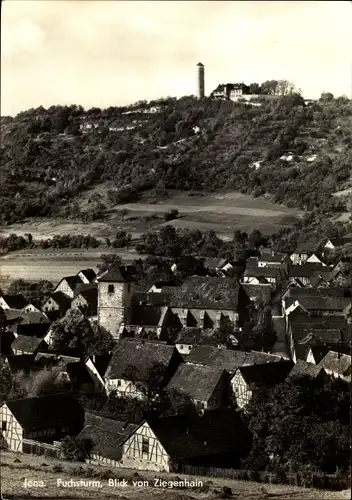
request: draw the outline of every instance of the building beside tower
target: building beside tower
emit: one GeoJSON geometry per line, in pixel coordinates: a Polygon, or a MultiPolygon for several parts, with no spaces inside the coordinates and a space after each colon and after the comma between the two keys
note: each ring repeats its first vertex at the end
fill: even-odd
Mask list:
{"type": "Polygon", "coordinates": [[[200,61],[197,65],[197,97],[200,99],[204,98],[205,93],[205,89],[204,70],[204,66],[200,61]]]}

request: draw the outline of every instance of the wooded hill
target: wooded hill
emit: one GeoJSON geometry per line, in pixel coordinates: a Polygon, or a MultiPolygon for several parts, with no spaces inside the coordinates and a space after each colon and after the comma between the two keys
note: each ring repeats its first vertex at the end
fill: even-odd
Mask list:
{"type": "Polygon", "coordinates": [[[20,113],[15,118],[1,117],[1,222],[7,224],[17,222],[29,217],[77,216],[77,202],[80,194],[96,184],[109,184],[109,200],[114,204],[136,201],[147,192],[158,198],[165,197],[168,189],[195,190],[207,192],[229,189],[259,196],[265,195],[275,202],[319,213],[326,216],[346,211],[346,198],[333,194],[351,187],[352,141],[352,112],[351,101],[343,97],[335,99],[331,94],[324,94],[320,100],[306,106],[300,94],[292,94],[270,102],[261,101],[249,104],[227,101],[216,101],[209,98],[199,101],[193,97],[169,98],[151,102],[140,102],[128,107],[93,108],[85,111],[81,106],[39,108],[20,113]]]}

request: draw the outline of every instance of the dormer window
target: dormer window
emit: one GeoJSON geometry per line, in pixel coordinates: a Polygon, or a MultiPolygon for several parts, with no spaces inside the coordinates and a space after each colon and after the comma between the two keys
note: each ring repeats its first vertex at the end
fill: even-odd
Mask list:
{"type": "Polygon", "coordinates": [[[113,284],[109,284],[108,287],[108,293],[110,294],[114,294],[114,286],[113,284]]]}

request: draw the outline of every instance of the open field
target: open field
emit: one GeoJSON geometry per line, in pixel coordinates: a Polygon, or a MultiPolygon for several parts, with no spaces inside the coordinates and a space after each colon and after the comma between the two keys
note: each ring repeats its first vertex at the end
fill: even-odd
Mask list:
{"type": "Polygon", "coordinates": [[[138,471],[123,469],[108,469],[104,467],[76,464],[47,458],[1,451],[1,484],[3,499],[23,500],[27,498],[46,499],[93,499],[106,500],[113,499],[150,500],[154,499],[167,500],[215,499],[222,498],[222,488],[226,486],[231,488],[232,494],[231,498],[241,500],[264,500],[268,499],[283,500],[343,500],[350,497],[348,492],[333,492],[277,485],[262,484],[250,482],[229,480],[217,478],[187,477],[188,481],[196,479],[203,482],[203,488],[166,489],[159,487],[154,487],[154,481],[157,477],[167,481],[185,479],[186,476],[179,477],[174,474],[163,474],[144,471],[138,471]],[[72,479],[76,481],[98,480],[101,485],[74,487],[62,487],[57,484],[58,479],[65,481],[72,479]],[[128,485],[122,488],[108,486],[109,475],[112,478],[124,479],[128,480],[128,485]],[[25,481],[43,481],[46,487],[25,487],[25,481]],[[133,486],[132,481],[146,481],[143,486],[133,486]],[[99,473],[104,473],[104,479],[99,479],[99,473]]]}
{"type": "Polygon", "coordinates": [[[10,282],[16,279],[20,279],[37,281],[43,279],[48,280],[56,284],[65,276],[77,274],[79,270],[86,268],[92,268],[97,271],[97,266],[101,261],[101,254],[110,254],[117,253],[125,262],[132,261],[137,258],[144,258],[147,256],[138,254],[132,249],[128,250],[124,249],[116,249],[104,247],[100,247],[97,249],[59,249],[55,250],[51,249],[41,249],[23,250],[10,253],[0,257],[0,287],[6,289],[10,282]]]}
{"type": "MultiPolygon", "coordinates": [[[[251,231],[254,227],[265,233],[271,233],[285,223],[284,219],[289,216],[300,216],[300,211],[273,204],[263,199],[255,198],[236,192],[209,195],[197,194],[174,193],[166,200],[156,203],[139,202],[113,206],[107,200],[104,191],[99,192],[100,197],[109,209],[109,213],[104,222],[97,222],[87,223],[57,219],[50,220],[42,219],[32,219],[24,224],[16,224],[0,227],[0,236],[6,236],[11,233],[23,234],[30,232],[35,239],[52,237],[56,234],[90,234],[98,238],[113,237],[117,230],[122,229],[131,232],[133,237],[138,237],[141,233],[157,227],[164,222],[163,215],[171,209],[178,209],[180,216],[177,227],[194,227],[190,222],[196,222],[198,229],[205,230],[213,229],[220,237],[227,237],[236,229],[251,231]],[[120,214],[125,208],[128,213],[122,221],[120,214]],[[156,216],[154,220],[145,220],[149,216],[156,216]]],[[[84,193],[85,197],[92,196],[98,192],[96,188],[84,193]]],[[[83,203],[84,209],[87,204],[83,203]]]]}

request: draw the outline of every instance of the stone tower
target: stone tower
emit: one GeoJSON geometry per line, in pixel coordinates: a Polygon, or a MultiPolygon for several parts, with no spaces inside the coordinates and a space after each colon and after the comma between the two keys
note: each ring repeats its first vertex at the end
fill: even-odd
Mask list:
{"type": "Polygon", "coordinates": [[[197,65],[197,96],[199,99],[204,98],[205,85],[204,80],[204,66],[203,64],[199,62],[197,65]]]}
{"type": "Polygon", "coordinates": [[[131,310],[131,297],[133,293],[134,285],[134,280],[125,266],[116,266],[98,278],[98,322],[99,326],[110,332],[114,339],[118,341],[119,335],[119,327],[130,322],[131,310]]]}

